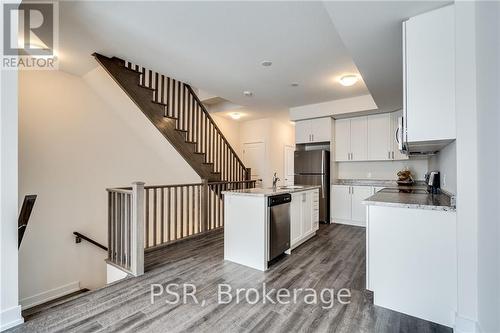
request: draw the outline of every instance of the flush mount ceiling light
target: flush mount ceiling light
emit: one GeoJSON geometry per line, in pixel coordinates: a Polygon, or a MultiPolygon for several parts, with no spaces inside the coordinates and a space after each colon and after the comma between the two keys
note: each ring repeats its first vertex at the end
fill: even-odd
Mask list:
{"type": "Polygon", "coordinates": [[[243,94],[248,97],[249,97],[253,96],[253,92],[249,91],[243,91],[243,94]]]}
{"type": "Polygon", "coordinates": [[[272,61],[266,60],[264,61],[263,62],[262,60],[261,65],[265,67],[270,67],[272,65],[272,61]]]}
{"type": "Polygon", "coordinates": [[[345,75],[339,78],[339,83],[344,86],[351,86],[355,84],[359,79],[358,75],[345,75]]]}
{"type": "Polygon", "coordinates": [[[289,85],[293,87],[298,87],[299,85],[299,83],[295,82],[293,82],[289,85]]]}
{"type": "Polygon", "coordinates": [[[241,118],[241,114],[236,112],[232,113],[229,114],[229,115],[232,119],[237,120],[241,118]]]}

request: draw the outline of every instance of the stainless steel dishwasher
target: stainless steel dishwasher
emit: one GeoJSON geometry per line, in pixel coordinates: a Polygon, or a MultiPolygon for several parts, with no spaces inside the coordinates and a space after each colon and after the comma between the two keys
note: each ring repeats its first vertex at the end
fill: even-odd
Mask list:
{"type": "Polygon", "coordinates": [[[270,231],[269,238],[269,261],[273,260],[290,248],[290,210],[291,194],[282,194],[282,195],[269,196],[268,201],[269,231],[270,231]]]}

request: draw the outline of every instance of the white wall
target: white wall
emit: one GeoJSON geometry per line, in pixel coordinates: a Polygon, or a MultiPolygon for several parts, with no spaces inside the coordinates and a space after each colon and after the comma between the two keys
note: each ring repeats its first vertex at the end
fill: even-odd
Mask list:
{"type": "Polygon", "coordinates": [[[429,163],[429,171],[433,171],[435,170],[440,171],[441,183],[441,188],[447,191],[455,194],[457,186],[457,169],[456,146],[456,141],[454,141],[446,146],[436,155],[430,158],[429,163]]]}
{"type": "Polygon", "coordinates": [[[211,114],[212,117],[242,160],[243,158],[243,148],[245,143],[252,143],[263,142],[265,145],[265,156],[262,186],[266,187],[271,186],[273,173],[277,172],[278,177],[282,180],[284,179],[284,145],[295,145],[295,128],[289,121],[281,116],[274,118],[266,118],[244,121],[238,120],[232,120],[222,116],[211,114]]]}
{"type": "Polygon", "coordinates": [[[500,137],[499,133],[500,123],[499,79],[500,75],[499,53],[500,41],[500,2],[476,2],[476,23],[477,99],[478,125],[478,169],[479,175],[478,194],[478,318],[479,325],[482,332],[500,332],[500,207],[500,197],[499,193],[500,185],[500,137]]]}
{"type": "Polygon", "coordinates": [[[1,71],[0,73],[1,97],[0,131],[0,250],[0,331],[16,325],[22,323],[21,310],[18,301],[18,245],[17,228],[18,206],[18,109],[17,99],[18,91],[18,71],[1,71]]]}
{"type": "Polygon", "coordinates": [[[350,98],[341,99],[320,103],[301,106],[290,108],[289,114],[291,120],[297,120],[332,116],[373,110],[377,110],[377,106],[374,101],[371,95],[363,95],[350,98]]]}
{"type": "Polygon", "coordinates": [[[241,159],[240,135],[240,122],[235,120],[229,119],[223,116],[214,114],[212,112],[211,116],[230,144],[240,157],[241,159]]]}
{"type": "Polygon", "coordinates": [[[457,137],[456,143],[457,165],[457,294],[457,303],[456,332],[473,332],[477,329],[478,287],[477,270],[478,266],[477,238],[478,204],[478,140],[476,103],[475,32],[475,2],[457,1],[455,5],[456,20],[455,24],[456,60],[456,70],[455,77],[456,81],[455,94],[457,137]]]}
{"type": "Polygon", "coordinates": [[[378,161],[356,162],[337,162],[336,169],[338,179],[366,179],[389,180],[397,180],[397,172],[407,167],[411,170],[415,180],[424,180],[424,175],[428,170],[428,159],[411,159],[411,160],[399,161],[378,161]]]}
{"type": "Polygon", "coordinates": [[[105,252],[85,242],[75,244],[72,232],[78,231],[105,245],[107,238],[107,200],[105,188],[130,185],[134,181],[144,181],[148,184],[167,184],[199,182],[200,178],[134,104],[100,67],[86,74],[85,79],[62,72],[46,71],[23,72],[20,76],[20,121],[19,188],[20,200],[26,194],[38,194],[38,199],[20,251],[20,295],[23,305],[32,304],[78,285],[92,289],[103,286],[106,280],[105,252]],[[102,99],[96,92],[103,94],[102,99]]]}

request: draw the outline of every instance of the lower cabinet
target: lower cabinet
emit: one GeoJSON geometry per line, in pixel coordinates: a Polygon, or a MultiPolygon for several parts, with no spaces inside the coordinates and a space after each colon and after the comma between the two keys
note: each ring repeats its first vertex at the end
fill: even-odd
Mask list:
{"type": "Polygon", "coordinates": [[[293,249],[314,235],[319,227],[319,189],[292,193],[292,199],[290,208],[291,222],[291,248],[293,249]]]}
{"type": "Polygon", "coordinates": [[[331,190],[331,208],[332,222],[360,226],[366,226],[366,206],[362,204],[364,200],[373,194],[373,187],[369,186],[358,186],[336,185],[332,185],[331,190]]]}

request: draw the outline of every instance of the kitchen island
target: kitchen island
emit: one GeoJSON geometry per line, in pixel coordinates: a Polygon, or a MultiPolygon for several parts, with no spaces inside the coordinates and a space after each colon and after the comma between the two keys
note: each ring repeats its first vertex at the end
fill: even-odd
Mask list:
{"type": "Polygon", "coordinates": [[[291,194],[291,200],[289,208],[290,238],[288,253],[301,244],[315,235],[319,227],[319,186],[305,186],[296,186],[272,188],[258,188],[229,191],[223,192],[224,198],[224,259],[263,271],[267,270],[269,265],[270,217],[270,211],[268,205],[268,201],[270,197],[286,194],[291,194]]]}
{"type": "Polygon", "coordinates": [[[456,295],[457,282],[456,277],[456,209],[454,205],[454,198],[446,193],[430,194],[423,188],[386,188],[365,199],[364,203],[367,207],[367,232],[366,237],[367,247],[367,289],[374,292],[374,304],[444,325],[453,326],[457,304],[456,295]]]}

